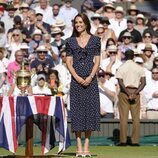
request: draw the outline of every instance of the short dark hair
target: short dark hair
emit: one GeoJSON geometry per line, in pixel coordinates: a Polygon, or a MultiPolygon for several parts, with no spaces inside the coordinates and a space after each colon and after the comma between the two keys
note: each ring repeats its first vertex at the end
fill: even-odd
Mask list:
{"type": "Polygon", "coordinates": [[[125,59],[128,60],[132,60],[134,57],[134,51],[130,49],[129,49],[125,51],[125,59]]]}

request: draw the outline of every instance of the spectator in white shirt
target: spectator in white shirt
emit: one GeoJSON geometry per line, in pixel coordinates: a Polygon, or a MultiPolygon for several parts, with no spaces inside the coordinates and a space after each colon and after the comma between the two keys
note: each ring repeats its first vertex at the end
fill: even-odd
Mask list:
{"type": "Polygon", "coordinates": [[[37,85],[34,87],[33,87],[32,91],[33,89],[33,94],[36,95],[51,95],[51,90],[47,87],[46,86],[46,76],[43,74],[39,74],[37,77],[37,85]]]}
{"type": "Polygon", "coordinates": [[[72,27],[72,21],[74,18],[78,13],[77,9],[72,7],[72,0],[64,0],[64,4],[60,9],[60,13],[59,11],[60,16],[62,16],[64,20],[64,21],[66,24],[66,26],[67,28],[72,27]]]}
{"type": "Polygon", "coordinates": [[[158,119],[158,87],[157,89],[158,85],[158,68],[153,68],[152,71],[152,78],[150,82],[148,82],[143,91],[145,95],[147,101],[147,105],[146,110],[147,108],[146,112],[147,110],[147,118],[150,119],[158,119]]]}
{"type": "Polygon", "coordinates": [[[39,6],[38,6],[33,9],[37,12],[35,13],[39,12],[43,14],[43,22],[46,22],[47,23],[46,19],[47,20],[49,17],[50,19],[53,13],[52,12],[52,8],[49,4],[48,0],[39,0],[39,6]]]}
{"type": "Polygon", "coordinates": [[[127,27],[127,21],[124,17],[125,13],[123,8],[121,6],[117,6],[115,12],[115,18],[113,18],[109,20],[111,25],[109,27],[113,29],[117,38],[119,37],[120,32],[126,29],[127,27]]]}
{"type": "Polygon", "coordinates": [[[97,77],[98,75],[99,87],[100,103],[100,109],[101,117],[106,118],[114,118],[114,112],[113,103],[115,98],[116,92],[116,88],[114,84],[111,80],[108,80],[106,73],[104,70],[100,69],[98,72],[97,77]]]}

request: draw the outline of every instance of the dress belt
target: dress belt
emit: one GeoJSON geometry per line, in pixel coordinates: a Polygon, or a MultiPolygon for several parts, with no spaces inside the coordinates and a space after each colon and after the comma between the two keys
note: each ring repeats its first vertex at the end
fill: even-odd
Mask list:
{"type": "Polygon", "coordinates": [[[148,109],[145,111],[158,111],[158,109],[148,109]]]}

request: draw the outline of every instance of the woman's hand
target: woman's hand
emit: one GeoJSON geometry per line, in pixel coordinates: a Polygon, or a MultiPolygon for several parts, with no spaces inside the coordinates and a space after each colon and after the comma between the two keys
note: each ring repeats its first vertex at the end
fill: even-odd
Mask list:
{"type": "Polygon", "coordinates": [[[92,81],[92,77],[90,76],[88,76],[84,81],[83,85],[86,86],[90,85],[91,81],[92,81]]]}

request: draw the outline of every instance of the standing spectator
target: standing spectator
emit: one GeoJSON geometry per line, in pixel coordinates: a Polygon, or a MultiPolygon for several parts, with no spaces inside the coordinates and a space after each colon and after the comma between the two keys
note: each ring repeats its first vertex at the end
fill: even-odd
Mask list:
{"type": "Polygon", "coordinates": [[[72,125],[72,131],[75,132],[77,144],[77,148],[76,157],[80,156],[91,157],[89,149],[89,143],[92,131],[100,130],[99,119],[100,121],[100,110],[99,93],[96,75],[95,75],[98,69],[100,60],[100,49],[101,47],[100,38],[90,34],[90,23],[88,18],[85,14],[81,13],[75,17],[74,22],[74,27],[73,34],[71,38],[67,39],[66,44],[66,51],[67,55],[66,62],[69,70],[72,76],[70,94],[70,109],[72,125]],[[84,150],[82,150],[81,133],[83,132],[85,133],[85,137],[84,150]]]}
{"type": "Polygon", "coordinates": [[[113,18],[109,20],[110,22],[110,29],[111,27],[114,31],[117,38],[119,37],[120,32],[127,28],[127,21],[124,17],[125,13],[123,8],[121,6],[117,6],[115,12],[115,18],[113,18]]]}
{"type": "Polygon", "coordinates": [[[116,74],[116,77],[120,86],[120,92],[118,96],[118,105],[120,117],[120,142],[119,146],[126,146],[127,139],[127,135],[128,117],[129,111],[131,111],[133,125],[133,129],[131,139],[132,146],[139,146],[140,125],[140,96],[139,94],[140,92],[144,87],[146,83],[145,78],[145,74],[143,68],[136,64],[133,60],[134,56],[134,52],[131,50],[127,50],[125,53],[126,61],[118,70],[116,74]]]}

